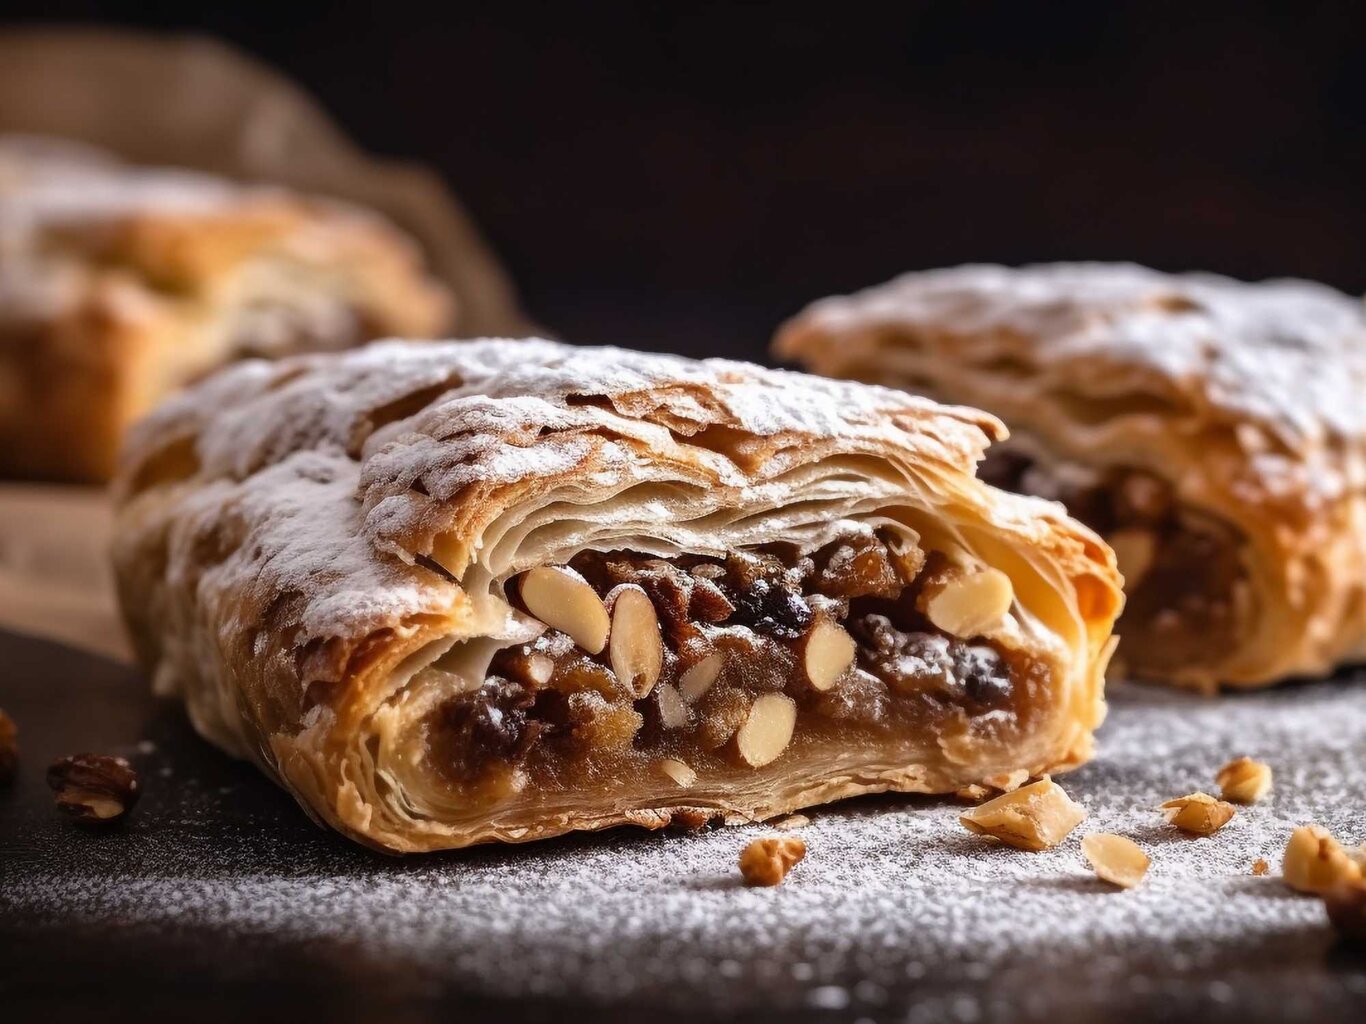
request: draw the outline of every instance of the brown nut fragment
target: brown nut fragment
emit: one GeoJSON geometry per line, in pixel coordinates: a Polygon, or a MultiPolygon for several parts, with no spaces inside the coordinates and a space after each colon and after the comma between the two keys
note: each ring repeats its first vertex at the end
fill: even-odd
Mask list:
{"type": "Polygon", "coordinates": [[[803,840],[794,836],[756,839],[747,845],[741,852],[739,858],[739,868],[746,884],[750,886],[775,886],[781,883],[794,866],[803,859],[806,853],[806,846],[803,840]]]}
{"type": "Polygon", "coordinates": [[[17,740],[18,734],[17,724],[0,708],[0,785],[6,785],[12,780],[17,770],[19,749],[17,740]]]}
{"type": "Polygon", "coordinates": [[[1264,763],[1253,760],[1247,757],[1240,757],[1223,766],[1216,775],[1216,782],[1220,786],[1222,799],[1241,804],[1252,804],[1257,802],[1269,791],[1272,781],[1272,773],[1270,767],[1264,763]]]}
{"type": "Polygon", "coordinates": [[[1202,792],[1197,792],[1163,803],[1161,808],[1168,822],[1180,830],[1195,835],[1208,836],[1222,828],[1235,814],[1235,807],[1202,792]]]}
{"type": "Polygon", "coordinates": [[[969,831],[994,838],[1010,846],[1036,852],[1056,846],[1087,816],[1085,810],[1067,796],[1060,786],[1047,777],[1007,793],[967,811],[960,816],[960,821],[969,831]]]}
{"type": "Polygon", "coordinates": [[[659,771],[678,785],[683,788],[691,787],[697,781],[697,774],[691,767],[681,760],[674,758],[665,758],[656,763],[659,771]]]}
{"type": "Polygon", "coordinates": [[[607,603],[611,616],[611,629],[608,649],[611,666],[618,679],[639,697],[647,696],[662,672],[664,651],[658,617],[653,603],[642,588],[634,584],[624,584],[614,589],[608,596],[607,603]]]}
{"type": "Polygon", "coordinates": [[[723,656],[719,653],[711,653],[689,667],[680,676],[678,685],[681,694],[686,701],[691,704],[700,700],[717,680],[723,665],[723,656]]]}
{"type": "Polygon", "coordinates": [[[47,770],[47,782],[55,793],[58,808],[82,821],[101,823],[115,822],[125,816],[137,802],[141,789],[138,774],[127,760],[121,757],[85,753],[57,759],[47,770]]]}
{"type": "Polygon", "coordinates": [[[935,626],[958,638],[967,639],[980,635],[997,624],[1009,610],[1013,601],[1013,587],[1008,576],[999,570],[988,567],[949,578],[926,600],[925,613],[935,626]]]}
{"type": "Polygon", "coordinates": [[[606,645],[611,622],[607,609],[589,583],[576,570],[558,566],[539,566],[528,571],[521,579],[520,596],[528,611],[547,625],[570,636],[576,644],[591,654],[600,654],[606,645]]]}
{"type": "Polygon", "coordinates": [[[1362,877],[1362,869],[1327,831],[1317,826],[1306,826],[1295,829],[1288,841],[1282,864],[1282,877],[1285,884],[1296,891],[1313,894],[1322,894],[1339,884],[1359,881],[1362,877]]]}
{"type": "Polygon", "coordinates": [[[1156,554],[1156,539],[1150,531],[1142,529],[1121,529],[1115,531],[1106,538],[1115,554],[1117,565],[1127,587],[1131,590],[1144,578],[1154,563],[1156,554]]]}
{"type": "Polygon", "coordinates": [[[1255,876],[1262,877],[1268,874],[1270,869],[1269,863],[1263,858],[1257,858],[1253,863],[1251,873],[1255,876]]]}
{"type": "Polygon", "coordinates": [[[794,702],[783,694],[767,693],[758,697],[750,708],[747,717],[736,733],[736,749],[742,761],[751,767],[762,767],[774,761],[789,745],[794,731],[797,711],[794,702]]]}
{"type": "Polygon", "coordinates": [[[1113,834],[1093,833],[1082,837],[1081,844],[1082,852],[1100,879],[1122,888],[1133,888],[1141,882],[1152,861],[1138,845],[1128,838],[1113,834]]]}
{"type": "Polygon", "coordinates": [[[853,663],[856,652],[855,642],[846,630],[829,618],[820,617],[802,641],[801,654],[801,663],[806,676],[812,687],[821,691],[829,690],[853,663]]]}
{"type": "Polygon", "coordinates": [[[1339,882],[1322,895],[1329,920],[1341,937],[1355,943],[1366,943],[1366,880],[1359,878],[1352,881],[1339,882]]]}

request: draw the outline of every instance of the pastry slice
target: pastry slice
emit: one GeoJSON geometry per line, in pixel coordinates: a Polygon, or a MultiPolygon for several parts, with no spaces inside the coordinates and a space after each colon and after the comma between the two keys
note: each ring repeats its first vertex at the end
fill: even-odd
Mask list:
{"type": "Polygon", "coordinates": [[[1012,438],[989,453],[980,475],[1003,487],[1060,501],[1113,545],[1127,584],[1117,664],[1140,676],[1198,688],[1262,686],[1289,676],[1323,673],[1366,654],[1366,322],[1361,302],[1314,283],[1289,281],[1248,284],[1209,275],[1169,275],[1130,265],[1085,264],[1027,267],[969,266],[909,275],[859,294],[817,302],[780,331],[774,351],[822,374],[887,384],[991,410],[1008,423],[1012,438]]]}
{"type": "Polygon", "coordinates": [[[49,140],[0,136],[0,475],[100,481],[112,474],[122,430],[167,392],[234,358],[345,348],[385,335],[431,336],[446,331],[452,310],[446,291],[425,276],[416,247],[390,224],[367,212],[274,189],[241,186],[196,173],[128,167],[91,149],[49,140]]]}
{"type": "Polygon", "coordinates": [[[940,792],[1069,768],[1087,758],[1103,710],[1102,675],[1120,595],[1111,551],[1056,506],[992,489],[972,474],[998,422],[892,391],[751,367],[525,340],[436,344],[382,343],[350,353],[239,364],[177,398],[136,428],[119,473],[115,561],[123,608],[138,650],[162,692],[181,694],[199,731],[228,750],[255,759],[317,817],[356,839],[392,851],[432,850],[494,840],[517,841],[630,822],[646,826],[758,819],[841,797],[886,790],[940,792]]]}

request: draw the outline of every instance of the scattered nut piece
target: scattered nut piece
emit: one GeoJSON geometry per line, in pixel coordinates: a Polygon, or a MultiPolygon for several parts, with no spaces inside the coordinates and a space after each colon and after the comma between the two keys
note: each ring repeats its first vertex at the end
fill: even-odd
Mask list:
{"type": "Polygon", "coordinates": [[[721,653],[710,653],[683,672],[679,680],[679,688],[684,699],[690,703],[695,703],[703,697],[715,682],[719,675],[723,664],[723,659],[721,653]]]}
{"type": "Polygon", "coordinates": [[[984,779],[985,784],[1003,792],[1010,792],[1017,789],[1029,780],[1030,774],[1026,769],[1018,769],[1007,773],[990,776],[984,779]]]}
{"type": "Polygon", "coordinates": [[[1239,757],[1225,765],[1216,775],[1216,782],[1220,786],[1223,799],[1240,804],[1252,804],[1257,802],[1271,789],[1272,773],[1270,767],[1264,763],[1253,760],[1247,757],[1239,757]]]}
{"type": "Polygon", "coordinates": [[[17,740],[18,734],[17,724],[0,708],[0,785],[8,784],[13,778],[17,770],[19,749],[17,740]]]}
{"type": "Polygon", "coordinates": [[[685,728],[690,722],[690,708],[674,686],[663,682],[656,690],[656,699],[661,725],[668,730],[685,728]]]}
{"type": "Polygon", "coordinates": [[[556,566],[539,566],[528,571],[521,579],[520,596],[530,613],[552,628],[569,635],[577,645],[592,654],[600,654],[606,645],[611,621],[605,605],[585,579],[572,568],[556,566]]]}
{"type": "Polygon", "coordinates": [[[1122,888],[1133,888],[1141,882],[1152,861],[1138,845],[1129,839],[1118,835],[1094,832],[1083,837],[1081,843],[1082,852],[1100,879],[1122,888]]]}
{"type": "Polygon", "coordinates": [[[787,747],[792,737],[796,719],[796,706],[790,698],[778,693],[766,693],[755,700],[744,722],[736,733],[737,750],[742,760],[751,767],[761,767],[774,761],[787,747]]]}
{"type": "Polygon", "coordinates": [[[1355,880],[1340,882],[1322,895],[1328,917],[1333,926],[1343,938],[1355,942],[1366,943],[1366,880],[1359,878],[1355,880]]]}
{"type": "Polygon", "coordinates": [[[801,662],[808,681],[816,690],[828,691],[853,663],[856,652],[855,642],[848,632],[831,619],[820,617],[815,623],[804,639],[801,654],[801,662]]]}
{"type": "Polygon", "coordinates": [[[657,763],[658,770],[681,787],[688,788],[695,784],[698,775],[691,767],[681,760],[673,758],[665,758],[657,763]]]}
{"type": "Polygon", "coordinates": [[[139,777],[129,762],[121,757],[85,753],[58,759],[47,770],[47,783],[55,791],[57,807],[82,821],[106,823],[119,820],[129,812],[137,801],[141,790],[139,777]]]}
{"type": "Polygon", "coordinates": [[[1236,813],[1233,806],[1202,792],[1198,792],[1163,803],[1161,807],[1168,822],[1183,832],[1207,837],[1222,828],[1236,813]]]}
{"type": "Polygon", "coordinates": [[[1060,786],[1047,777],[1036,782],[1000,796],[960,815],[960,822],[972,832],[994,838],[1010,846],[1036,852],[1056,846],[1086,817],[1085,809],[1070,799],[1060,786]]]}
{"type": "Polygon", "coordinates": [[[1131,591],[1147,573],[1154,563],[1156,551],[1156,543],[1154,535],[1149,530],[1129,528],[1116,530],[1106,538],[1115,554],[1117,565],[1126,585],[1131,591]]]}
{"type": "Polygon", "coordinates": [[[1261,877],[1268,874],[1270,868],[1268,862],[1263,858],[1257,858],[1253,863],[1251,871],[1254,876],[1261,877]]]}
{"type": "Polygon", "coordinates": [[[1306,826],[1295,829],[1288,841],[1282,864],[1282,876],[1285,884],[1296,891],[1313,894],[1322,894],[1340,883],[1358,881],[1362,876],[1362,869],[1327,831],[1317,826],[1306,826]]]}
{"type": "Polygon", "coordinates": [[[956,799],[966,802],[977,804],[987,799],[991,792],[987,787],[976,784],[971,784],[955,791],[954,795],[956,799]]]}
{"type": "Polygon", "coordinates": [[[643,589],[635,584],[622,584],[608,594],[607,604],[611,615],[611,629],[608,648],[610,664],[619,681],[631,688],[637,697],[647,696],[658,679],[663,667],[663,646],[658,617],[654,605],[643,589]]]}
{"type": "Polygon", "coordinates": [[[1014,596],[1010,578],[998,569],[988,567],[948,579],[927,599],[924,612],[934,625],[957,637],[965,639],[978,636],[999,622],[1010,609],[1014,596]]]}
{"type": "Polygon", "coordinates": [[[804,840],[794,836],[757,839],[748,844],[741,852],[739,858],[739,867],[746,884],[750,886],[775,886],[781,883],[793,867],[805,857],[806,847],[804,840]]]}

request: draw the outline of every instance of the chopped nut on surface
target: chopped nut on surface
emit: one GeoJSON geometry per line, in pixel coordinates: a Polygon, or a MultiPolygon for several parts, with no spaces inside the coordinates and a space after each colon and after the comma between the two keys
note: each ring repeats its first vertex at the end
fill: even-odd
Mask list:
{"type": "Polygon", "coordinates": [[[830,619],[819,617],[803,641],[802,656],[802,665],[808,680],[815,689],[823,691],[829,690],[854,661],[856,650],[855,642],[846,630],[830,619]]]}
{"type": "Polygon", "coordinates": [[[983,802],[992,792],[987,787],[976,784],[971,784],[955,791],[954,795],[956,799],[974,804],[983,802]]]}
{"type": "Polygon", "coordinates": [[[1002,795],[960,815],[960,822],[972,832],[994,838],[1010,846],[1031,851],[1040,851],[1058,845],[1086,816],[1085,810],[1067,796],[1060,786],[1045,777],[1039,781],[1002,795]]]}
{"type": "Polygon", "coordinates": [[[0,709],[0,785],[5,785],[12,780],[17,770],[19,749],[17,740],[18,730],[14,722],[4,711],[0,709]]]}
{"type": "Polygon", "coordinates": [[[1253,760],[1247,757],[1240,757],[1225,765],[1216,775],[1216,782],[1220,786],[1223,799],[1236,803],[1245,804],[1256,803],[1269,791],[1272,780],[1271,768],[1264,763],[1253,760]]]}
{"type": "Polygon", "coordinates": [[[686,702],[695,703],[702,698],[716,681],[723,665],[723,659],[721,653],[711,653],[686,669],[679,678],[679,689],[686,702]]]}
{"type": "Polygon", "coordinates": [[[665,758],[657,763],[658,770],[681,787],[686,788],[690,787],[697,781],[697,774],[691,767],[682,761],[675,758],[665,758]]]}
{"type": "Polygon", "coordinates": [[[746,884],[750,886],[775,886],[781,883],[793,867],[804,858],[806,851],[805,842],[796,836],[755,839],[743,849],[739,857],[739,867],[746,884]]]}
{"type": "Polygon", "coordinates": [[[1341,882],[1322,894],[1329,921],[1342,937],[1353,942],[1366,943],[1366,880],[1359,879],[1341,882]]]}
{"type": "Polygon", "coordinates": [[[983,780],[987,785],[1003,792],[1010,792],[1017,789],[1029,780],[1029,772],[1023,769],[1018,769],[1007,773],[990,776],[983,780]]]}
{"type": "Polygon", "coordinates": [[[999,570],[989,567],[948,579],[929,598],[925,606],[925,613],[934,625],[959,638],[967,639],[977,636],[998,623],[1009,610],[1013,601],[1013,588],[1009,577],[999,570]]]}
{"type": "Polygon", "coordinates": [[[648,695],[662,672],[664,650],[658,618],[654,605],[641,587],[634,584],[623,584],[609,594],[607,603],[612,618],[608,650],[610,664],[619,681],[631,688],[638,698],[648,695]]]}
{"type": "Polygon", "coordinates": [[[761,767],[774,761],[787,747],[792,737],[796,720],[796,707],[791,699],[782,694],[770,693],[761,696],[753,703],[745,720],[736,733],[737,750],[742,760],[751,767],[761,767]]]}
{"type": "Polygon", "coordinates": [[[1235,809],[1229,804],[1202,792],[1197,792],[1163,803],[1161,807],[1168,822],[1180,830],[1195,835],[1208,836],[1222,828],[1235,815],[1235,809]]]}
{"type": "Polygon", "coordinates": [[[47,783],[55,791],[57,807],[82,821],[106,823],[120,820],[134,806],[140,795],[140,779],[130,763],[122,757],[91,754],[86,753],[62,758],[54,762],[47,771],[47,783]]]}
{"type": "Polygon", "coordinates": [[[1127,838],[1113,834],[1093,833],[1083,837],[1081,841],[1082,852],[1100,879],[1122,888],[1133,888],[1142,880],[1152,861],[1137,844],[1127,838]]]}
{"type": "Polygon", "coordinates": [[[1322,894],[1340,883],[1358,881],[1362,878],[1362,869],[1327,831],[1317,826],[1305,826],[1295,829],[1287,844],[1282,865],[1282,877],[1286,885],[1300,893],[1322,894]]]}
{"type": "Polygon", "coordinates": [[[658,686],[655,695],[660,723],[666,729],[672,730],[684,728],[689,724],[691,717],[690,708],[673,685],[665,683],[658,686]]]}
{"type": "Polygon", "coordinates": [[[1251,869],[1254,876],[1261,877],[1267,875],[1270,869],[1269,863],[1263,858],[1257,858],[1254,862],[1251,869]]]}
{"type": "Polygon", "coordinates": [[[575,570],[556,566],[539,566],[528,571],[521,579],[520,596],[528,611],[547,625],[568,635],[582,648],[592,654],[599,654],[606,647],[611,621],[607,609],[590,584],[575,570]]]}

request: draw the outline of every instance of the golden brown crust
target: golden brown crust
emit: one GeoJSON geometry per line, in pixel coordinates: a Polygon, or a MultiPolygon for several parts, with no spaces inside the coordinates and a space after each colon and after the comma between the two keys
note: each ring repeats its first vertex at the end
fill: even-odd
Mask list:
{"type": "Polygon", "coordinates": [[[1046,458],[1092,468],[1133,467],[1170,481],[1180,503],[1226,525],[1239,540],[1252,598],[1236,645],[1169,675],[1171,682],[1201,688],[1264,685],[1289,676],[1324,672],[1366,652],[1366,402],[1366,320],[1360,303],[1316,284],[1286,281],[1250,285],[1208,275],[1168,275],[1127,265],[1062,265],[1020,268],[973,266],[913,274],[866,292],[816,303],[780,330],[774,352],[816,372],[892,385],[986,408],[1004,417],[1021,444],[1046,458]]]}
{"type": "Polygon", "coordinates": [[[169,403],[134,431],[116,484],[120,509],[115,557],[123,606],[138,649],[163,692],[180,692],[199,731],[274,773],[315,816],[364,842],[398,852],[517,840],[631,822],[658,827],[674,817],[762,818],[820,801],[882,790],[944,792],[1016,770],[1053,771],[1085,761],[1103,709],[1101,677],[1120,597],[1110,550],[1052,505],[995,491],[973,479],[974,465],[1000,424],[976,411],[950,409],[894,392],[718,361],[703,362],[530,340],[430,344],[384,343],[343,355],[243,363],[169,403]],[[1030,733],[995,746],[968,733],[944,737],[932,753],[891,744],[880,752],[814,750],[680,792],[666,777],[623,780],[611,793],[569,793],[486,812],[461,806],[427,770],[412,725],[441,696],[415,670],[448,651],[469,659],[468,672],[481,680],[491,649],[525,633],[528,617],[505,604],[500,581],[536,565],[561,563],[583,548],[706,553],[778,539],[812,545],[847,517],[884,519],[940,545],[957,545],[1011,574],[1018,603],[1010,625],[1057,666],[1044,712],[1030,733]]]}
{"type": "Polygon", "coordinates": [[[312,201],[278,190],[241,188],[207,176],[127,168],[82,149],[0,138],[0,474],[83,480],[105,480],[112,474],[122,431],[166,392],[242,354],[275,355],[317,347],[344,347],[384,335],[432,336],[450,327],[449,296],[425,276],[412,243],[379,218],[338,205],[312,201]]]}

